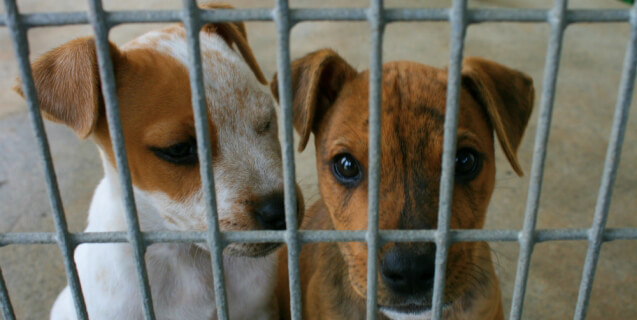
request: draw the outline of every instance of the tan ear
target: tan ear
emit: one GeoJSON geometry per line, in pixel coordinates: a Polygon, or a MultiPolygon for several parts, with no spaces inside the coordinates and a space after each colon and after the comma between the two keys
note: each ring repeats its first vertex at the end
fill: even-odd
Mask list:
{"type": "MultiPolygon", "coordinates": [[[[303,151],[307,144],[310,134],[315,128],[321,117],[334,102],[340,90],[346,81],[352,78],[357,74],[356,70],[335,52],[329,49],[323,49],[309,54],[292,62],[291,67],[291,72],[293,115],[293,124],[300,137],[298,150],[303,151]]],[[[270,85],[272,93],[278,102],[279,98],[277,75],[275,74],[270,85]]]]}
{"type": "Polygon", "coordinates": [[[476,57],[468,57],[463,61],[462,78],[462,84],[485,109],[503,150],[513,168],[518,175],[522,176],[523,172],[517,158],[517,152],[533,108],[534,100],[534,90],[532,78],[525,74],[488,60],[476,57]]]}
{"type": "MultiPolygon", "coordinates": [[[[100,87],[100,80],[95,45],[93,38],[79,38],[50,51],[41,56],[31,65],[40,108],[45,118],[52,121],[65,124],[75,131],[80,138],[86,138],[91,134],[97,122],[103,103],[100,87]]],[[[111,56],[115,65],[120,55],[117,48],[111,43],[111,56]]],[[[13,89],[24,97],[21,86],[17,85],[13,89]]]]}
{"type": "MultiPolygon", "coordinates": [[[[260,68],[247,41],[247,34],[245,26],[243,22],[233,22],[231,23],[216,23],[206,24],[202,29],[204,32],[215,33],[222,37],[231,48],[233,44],[235,44],[240,53],[261,84],[267,84],[267,81],[260,68]]],[[[201,7],[199,8],[212,10],[217,9],[233,9],[234,7],[228,4],[216,3],[210,3],[199,6],[201,7]]]]}

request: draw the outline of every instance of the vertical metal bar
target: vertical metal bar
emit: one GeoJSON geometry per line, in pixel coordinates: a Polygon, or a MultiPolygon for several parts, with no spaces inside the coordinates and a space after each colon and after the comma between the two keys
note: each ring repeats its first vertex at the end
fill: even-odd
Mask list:
{"type": "Polygon", "coordinates": [[[0,302],[3,316],[4,320],[15,320],[15,315],[10,299],[9,294],[4,278],[1,267],[0,269],[0,302]]]}
{"type": "Polygon", "coordinates": [[[589,245],[582,275],[575,312],[574,319],[579,320],[585,320],[598,259],[601,249],[603,234],[607,219],[610,205],[613,188],[621,155],[622,146],[635,83],[635,75],[637,63],[637,4],[632,7],[630,20],[631,28],[630,38],[626,51],[623,67],[622,77],[618,95],[612,129],[606,155],[605,164],[596,205],[593,224],[589,232],[589,245]]]}
{"type": "Polygon", "coordinates": [[[199,34],[202,27],[199,16],[199,9],[195,0],[183,0],[183,18],[188,46],[189,64],[189,71],[197,141],[202,186],[206,203],[207,223],[207,242],[211,252],[212,268],[218,319],[224,320],[228,319],[228,314],[223,265],[223,251],[224,245],[221,238],[218,220],[211,151],[207,108],[203,79],[199,34]]]}
{"type": "Polygon", "coordinates": [[[282,153],[283,159],[286,226],[286,241],[288,248],[288,263],[291,316],[293,320],[300,320],[302,312],[299,270],[299,255],[300,247],[298,234],[297,207],[295,183],[295,169],[293,141],[291,75],[290,66],[289,35],[291,27],[289,7],[287,0],[277,0],[273,15],[277,27],[278,45],[277,68],[279,76],[278,82],[280,102],[283,125],[283,140],[282,153]]]}
{"type": "Polygon", "coordinates": [[[451,26],[450,61],[448,75],[448,81],[444,129],[442,164],[437,232],[436,237],[436,253],[434,283],[434,290],[432,302],[432,319],[439,320],[442,316],[442,306],[444,302],[444,289],[446,274],[446,268],[449,244],[449,231],[453,192],[457,135],[458,117],[463,49],[467,23],[466,14],[467,5],[466,0],[454,0],[451,8],[449,17],[451,26]]]}
{"type": "Polygon", "coordinates": [[[94,30],[97,55],[103,95],[105,100],[107,121],[116,161],[125,210],[127,224],[128,240],[131,245],[132,252],[134,257],[144,316],[148,320],[154,320],[155,316],[153,307],[152,298],[144,256],[146,248],[141,235],[126,153],[122,129],[112,61],[110,55],[110,45],[108,39],[109,26],[106,20],[101,0],[89,0],[89,17],[94,30]]]}
{"type": "Polygon", "coordinates": [[[535,141],[534,152],[523,229],[519,236],[520,247],[510,318],[512,320],[517,320],[521,318],[531,256],[535,243],[535,230],[543,178],[544,167],[551,124],[557,78],[561,53],[563,36],[566,25],[565,15],[568,5],[568,0],[555,0],[553,9],[549,13],[548,20],[551,28],[544,74],[540,111],[535,141]]]}
{"type": "Polygon", "coordinates": [[[14,50],[19,67],[21,80],[22,90],[26,99],[31,124],[34,130],[39,152],[41,163],[43,167],[45,180],[53,215],[54,224],[56,229],[56,239],[62,254],[68,283],[73,299],[78,319],[88,319],[86,307],[73,255],[75,245],[70,238],[61,198],[50,152],[48,141],[40,112],[37,93],[34,83],[30,64],[28,59],[29,55],[29,50],[26,32],[22,25],[15,0],[4,0],[7,24],[10,29],[14,46],[14,50]]]}
{"type": "Polygon", "coordinates": [[[367,272],[367,295],[366,314],[368,320],[375,320],[377,315],[377,288],[378,250],[379,242],[378,238],[379,210],[380,159],[381,153],[381,133],[382,61],[382,43],[385,24],[383,14],[383,0],[371,0],[367,16],[370,26],[371,35],[369,85],[369,139],[368,195],[368,227],[366,235],[366,240],[368,249],[367,272]]]}

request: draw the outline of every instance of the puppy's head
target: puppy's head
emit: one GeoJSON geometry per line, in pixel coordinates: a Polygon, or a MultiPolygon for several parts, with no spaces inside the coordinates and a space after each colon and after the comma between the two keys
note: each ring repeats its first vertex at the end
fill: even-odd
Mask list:
{"type": "MultiPolygon", "coordinates": [[[[369,72],[359,73],[333,51],[321,50],[294,61],[292,67],[294,126],[301,136],[299,150],[304,148],[310,135],[314,132],[320,191],[335,230],[364,230],[367,226],[368,194],[368,118],[369,72]]],[[[393,62],[383,65],[382,89],[379,221],[379,229],[434,229],[437,225],[437,219],[447,84],[447,71],[411,62],[393,62]]],[[[515,172],[522,174],[516,153],[532,109],[534,95],[532,81],[528,76],[495,63],[479,58],[469,58],[464,61],[462,77],[451,225],[454,229],[474,229],[482,227],[495,180],[494,131],[515,172]]],[[[434,270],[435,245],[431,243],[390,243],[381,247],[379,254],[379,271],[378,302],[382,310],[399,313],[425,313],[430,307],[434,270]]],[[[445,302],[449,303],[473,290],[478,290],[488,282],[488,270],[482,268],[490,258],[486,243],[464,243],[453,244],[450,250],[446,277],[445,302]]],[[[340,250],[346,262],[349,284],[363,298],[366,292],[367,249],[365,243],[339,243],[340,250]]],[[[275,95],[277,91],[275,80],[271,85],[275,95]]]]}
{"type": "MultiPolygon", "coordinates": [[[[205,205],[201,183],[189,78],[187,47],[183,25],[175,25],[148,33],[119,48],[111,44],[110,51],[113,62],[123,131],[132,180],[140,208],[140,215],[158,217],[151,222],[173,230],[205,230],[207,225],[205,205]]],[[[200,34],[200,42],[205,91],[219,219],[222,230],[285,229],[280,146],[277,135],[277,120],[273,101],[263,84],[267,83],[247,43],[245,29],[242,23],[220,23],[205,25],[200,34]]],[[[70,42],[43,55],[32,66],[41,109],[46,118],[68,125],[82,138],[91,137],[99,146],[108,170],[116,167],[101,91],[94,39],[82,38],[70,42]]],[[[232,253],[247,255],[264,255],[276,247],[271,244],[232,244],[227,249],[232,253]]]]}

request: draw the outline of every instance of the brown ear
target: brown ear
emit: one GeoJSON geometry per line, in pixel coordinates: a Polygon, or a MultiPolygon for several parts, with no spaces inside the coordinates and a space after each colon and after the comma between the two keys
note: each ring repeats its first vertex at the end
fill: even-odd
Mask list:
{"type": "MultiPolygon", "coordinates": [[[[206,32],[215,33],[222,37],[231,48],[233,44],[235,44],[240,53],[261,84],[267,84],[267,81],[260,68],[247,41],[247,34],[245,26],[243,22],[233,22],[231,23],[213,23],[205,25],[202,30],[206,32]]],[[[217,9],[233,9],[234,7],[228,4],[216,3],[210,3],[199,6],[201,7],[199,8],[212,10],[217,9]]]]}
{"type": "MultiPolygon", "coordinates": [[[[339,91],[347,80],[352,78],[357,74],[356,70],[335,52],[329,49],[323,49],[309,54],[292,62],[291,67],[291,72],[293,115],[293,124],[300,137],[298,150],[303,151],[307,144],[310,134],[314,130],[316,125],[326,111],[335,101],[339,91]]],[[[270,85],[272,93],[278,102],[279,98],[277,75],[275,74],[270,85]]]]}
{"type": "Polygon", "coordinates": [[[525,74],[488,60],[476,57],[470,57],[463,60],[462,83],[485,109],[503,150],[511,165],[518,175],[522,176],[523,172],[517,158],[517,152],[533,108],[534,100],[534,90],[532,78],[525,74]]]}
{"type": "MultiPolygon", "coordinates": [[[[76,39],[46,53],[35,61],[32,65],[32,71],[40,108],[45,118],[52,121],[65,124],[75,131],[80,138],[86,138],[91,134],[97,122],[103,103],[100,87],[100,80],[95,45],[92,37],[76,39]]],[[[111,43],[111,56],[115,65],[120,55],[117,48],[111,43]]],[[[13,89],[24,97],[21,86],[17,85],[13,89]]]]}
{"type": "MultiPolygon", "coordinates": [[[[221,9],[232,9],[236,8],[229,4],[221,3],[208,3],[198,6],[202,9],[210,10],[221,9]]],[[[240,22],[233,22],[229,23],[232,24],[236,27],[246,41],[248,39],[247,34],[247,32],[245,26],[243,22],[239,21],[240,22]]]]}

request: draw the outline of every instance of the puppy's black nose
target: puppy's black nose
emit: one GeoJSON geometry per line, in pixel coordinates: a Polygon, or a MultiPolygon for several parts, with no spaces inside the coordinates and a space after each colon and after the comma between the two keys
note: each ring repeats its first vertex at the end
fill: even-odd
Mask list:
{"type": "Polygon", "coordinates": [[[435,268],[435,249],[422,254],[415,254],[403,249],[396,248],[386,254],[381,261],[381,277],[386,285],[395,292],[401,294],[421,294],[426,292],[432,288],[435,268]]]}
{"type": "Polygon", "coordinates": [[[282,193],[276,193],[264,197],[257,202],[255,206],[256,219],[260,226],[265,229],[276,230],[282,230],[286,228],[285,217],[284,198],[282,193]]]}

